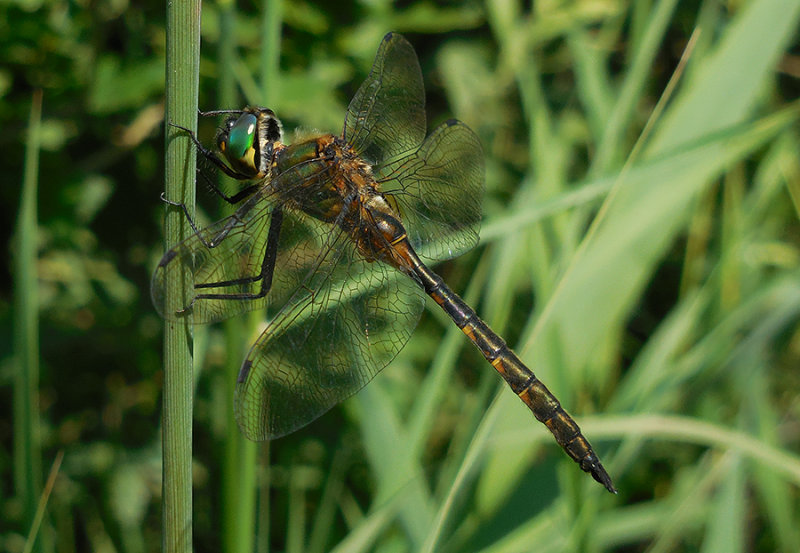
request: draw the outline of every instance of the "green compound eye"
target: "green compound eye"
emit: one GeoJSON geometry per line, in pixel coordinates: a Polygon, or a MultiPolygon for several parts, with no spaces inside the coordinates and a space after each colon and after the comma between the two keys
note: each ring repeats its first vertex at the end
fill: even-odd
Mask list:
{"type": "Polygon", "coordinates": [[[253,145],[257,123],[256,117],[251,113],[241,115],[231,128],[228,137],[229,156],[236,159],[240,159],[244,157],[246,153],[253,145]]]}

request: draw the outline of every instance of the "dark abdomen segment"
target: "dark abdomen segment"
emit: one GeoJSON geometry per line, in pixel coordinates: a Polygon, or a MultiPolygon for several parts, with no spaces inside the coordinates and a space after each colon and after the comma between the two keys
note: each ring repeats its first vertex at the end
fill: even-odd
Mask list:
{"type": "Polygon", "coordinates": [[[565,452],[597,481],[605,486],[611,493],[616,493],[610,477],[575,422],[546,387],[506,344],[503,340],[486,325],[467,304],[444,283],[441,278],[416,259],[414,265],[415,272],[425,290],[448,314],[469,339],[476,345],[483,355],[501,375],[511,388],[530,409],[538,420],[546,425],[565,452]]]}

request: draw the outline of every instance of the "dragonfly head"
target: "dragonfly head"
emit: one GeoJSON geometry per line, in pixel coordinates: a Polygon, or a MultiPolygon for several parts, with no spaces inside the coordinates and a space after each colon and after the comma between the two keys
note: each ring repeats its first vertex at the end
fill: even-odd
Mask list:
{"type": "Polygon", "coordinates": [[[248,178],[261,178],[266,176],[269,172],[276,143],[280,143],[282,136],[282,124],[271,109],[256,107],[247,107],[240,114],[229,117],[220,128],[217,134],[217,145],[220,151],[235,170],[248,178]]]}

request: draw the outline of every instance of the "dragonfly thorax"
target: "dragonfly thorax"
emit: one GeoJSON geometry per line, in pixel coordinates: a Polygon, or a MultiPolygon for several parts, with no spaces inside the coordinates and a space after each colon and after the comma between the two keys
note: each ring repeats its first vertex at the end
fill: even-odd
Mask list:
{"type": "Polygon", "coordinates": [[[343,138],[332,135],[324,135],[284,147],[275,153],[274,183],[279,189],[287,204],[315,218],[338,226],[348,234],[356,245],[362,257],[368,261],[383,261],[404,271],[403,263],[397,257],[393,249],[398,243],[407,239],[406,230],[395,212],[379,190],[370,165],[354,152],[343,138]]]}
{"type": "Polygon", "coordinates": [[[378,192],[369,164],[355,154],[342,138],[327,134],[283,147],[275,154],[273,185],[289,205],[317,219],[347,227],[352,226],[352,219],[357,216],[359,204],[378,192]]]}

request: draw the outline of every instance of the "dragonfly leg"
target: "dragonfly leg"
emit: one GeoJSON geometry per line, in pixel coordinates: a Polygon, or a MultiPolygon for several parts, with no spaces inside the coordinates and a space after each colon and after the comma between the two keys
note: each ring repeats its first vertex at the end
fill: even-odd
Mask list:
{"type": "MultiPolygon", "coordinates": [[[[160,197],[163,202],[169,205],[181,208],[191,227],[202,243],[208,248],[216,247],[227,235],[234,226],[240,222],[235,216],[230,220],[229,224],[209,241],[205,239],[189,213],[187,206],[181,202],[177,202],[167,199],[163,191],[160,197]]],[[[258,188],[258,184],[247,187],[233,196],[228,197],[215,185],[207,181],[213,190],[224,199],[232,204],[238,203],[244,198],[249,196],[258,188]]]]}
{"type": "Polygon", "coordinates": [[[160,196],[161,201],[168,205],[181,208],[192,229],[194,234],[198,236],[202,243],[207,247],[211,247],[205,240],[197,227],[188,210],[186,206],[183,202],[177,202],[170,200],[166,198],[166,193],[162,192],[160,196]]]}
{"type": "Polygon", "coordinates": [[[250,185],[230,196],[226,195],[217,184],[212,181],[205,172],[198,169],[197,172],[212,191],[229,204],[234,205],[240,202],[254,193],[259,188],[260,184],[256,184],[250,185]]]}
{"type": "Polygon", "coordinates": [[[204,112],[198,108],[198,115],[205,117],[210,116],[214,116],[228,114],[237,114],[239,115],[245,112],[242,110],[213,110],[204,112]]]}
{"type": "Polygon", "coordinates": [[[160,197],[163,202],[172,206],[181,208],[191,227],[194,233],[205,247],[210,248],[215,248],[240,221],[234,216],[230,219],[225,227],[210,240],[206,239],[192,218],[185,204],[181,202],[175,202],[166,198],[165,193],[162,192],[160,197]]]}
{"type": "Polygon", "coordinates": [[[259,274],[232,280],[207,283],[195,284],[195,289],[228,287],[261,281],[261,287],[257,293],[234,293],[228,294],[214,293],[196,294],[187,308],[187,311],[197,300],[206,299],[231,300],[247,300],[258,299],[266,296],[271,288],[278,248],[278,243],[283,215],[282,210],[277,206],[272,212],[265,253],[263,257],[259,274]]]}

